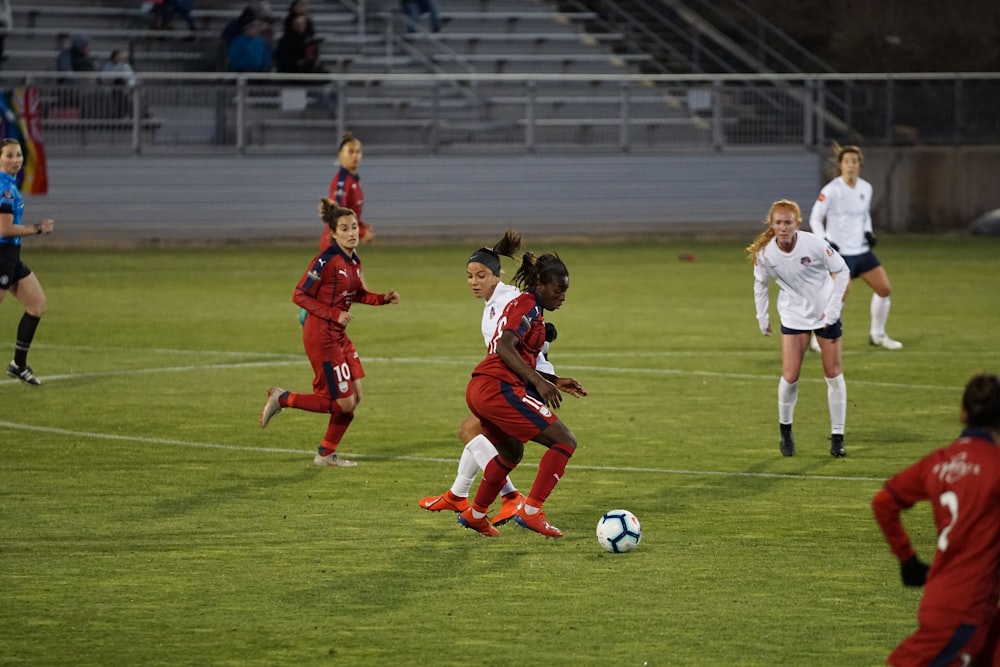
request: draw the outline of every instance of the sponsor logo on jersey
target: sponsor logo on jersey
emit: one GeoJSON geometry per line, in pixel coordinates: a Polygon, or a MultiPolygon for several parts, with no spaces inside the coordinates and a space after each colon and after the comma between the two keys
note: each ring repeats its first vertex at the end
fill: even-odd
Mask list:
{"type": "Polygon", "coordinates": [[[818,202],[822,202],[825,201],[826,198],[824,194],[822,193],[820,193],[817,200],[818,202]]]}
{"type": "Polygon", "coordinates": [[[833,252],[832,248],[828,246],[825,251],[827,255],[828,256],[832,257],[833,252]]]}
{"type": "Polygon", "coordinates": [[[934,466],[933,472],[938,475],[940,480],[950,484],[952,484],[969,475],[974,475],[978,476],[980,472],[980,464],[967,461],[967,452],[961,452],[954,456],[949,461],[939,463],[934,466]]]}
{"type": "Polygon", "coordinates": [[[311,279],[317,281],[321,280],[321,277],[319,273],[314,270],[310,270],[307,275],[311,279]]]}
{"type": "Polygon", "coordinates": [[[800,260],[801,265],[806,266],[810,266],[812,261],[810,257],[806,256],[807,257],[802,257],[800,260]]]}
{"type": "Polygon", "coordinates": [[[9,190],[5,190],[2,194],[2,198],[6,200],[13,200],[14,196],[13,191],[9,190]]]}

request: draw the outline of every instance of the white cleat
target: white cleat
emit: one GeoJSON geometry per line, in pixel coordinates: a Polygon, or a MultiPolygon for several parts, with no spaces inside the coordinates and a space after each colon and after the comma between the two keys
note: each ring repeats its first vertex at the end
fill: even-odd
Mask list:
{"type": "Polygon", "coordinates": [[[323,467],[356,467],[357,463],[353,461],[341,458],[334,452],[325,456],[321,455],[317,452],[314,457],[314,464],[323,467]]]}
{"type": "Polygon", "coordinates": [[[820,352],[821,350],[817,339],[815,335],[812,335],[810,339],[809,349],[814,352],[820,352]]]}
{"type": "Polygon", "coordinates": [[[874,346],[879,346],[889,350],[898,350],[903,348],[903,344],[891,338],[887,335],[884,335],[880,337],[870,336],[870,344],[874,346]]]}
{"type": "Polygon", "coordinates": [[[271,387],[268,391],[267,400],[261,414],[260,421],[261,428],[265,428],[273,416],[279,414],[282,410],[279,402],[280,396],[286,391],[279,387],[271,387]]]}

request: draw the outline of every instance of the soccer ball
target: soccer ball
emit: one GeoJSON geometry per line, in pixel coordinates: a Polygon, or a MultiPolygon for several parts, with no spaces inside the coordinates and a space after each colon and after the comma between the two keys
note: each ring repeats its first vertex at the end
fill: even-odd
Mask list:
{"type": "Polygon", "coordinates": [[[598,522],[596,530],[597,539],[602,548],[611,553],[622,553],[631,551],[639,544],[641,537],[641,529],[639,520],[631,512],[621,509],[615,509],[605,513],[598,522]]]}

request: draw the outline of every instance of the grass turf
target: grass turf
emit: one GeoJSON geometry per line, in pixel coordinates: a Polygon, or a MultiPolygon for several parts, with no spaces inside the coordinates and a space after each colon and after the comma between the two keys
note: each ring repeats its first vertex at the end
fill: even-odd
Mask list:
{"type": "MultiPolygon", "coordinates": [[[[558,372],[578,378],[592,395],[565,401],[560,413],[581,444],[546,510],[567,536],[557,542],[509,525],[492,541],[460,528],[452,516],[421,511],[416,500],[449,487],[460,451],[455,432],[467,410],[463,398],[468,372],[481,357],[480,307],[464,285],[463,263],[472,245],[377,245],[361,250],[370,287],[401,291],[399,307],[355,307],[350,332],[365,362],[364,401],[341,449],[361,463],[357,469],[317,470],[310,456],[324,429],[324,416],[287,410],[262,431],[256,421],[270,384],[306,391],[311,380],[290,295],[313,253],[312,248],[145,249],[116,252],[25,249],[50,303],[28,360],[45,383],[39,389],[0,379],[0,592],[0,664],[339,665],[874,665],[913,629],[919,593],[905,590],[867,505],[884,478],[957,435],[960,390],[971,373],[1000,367],[995,334],[1000,308],[1000,271],[995,240],[888,236],[878,248],[895,286],[889,332],[907,346],[897,353],[867,346],[869,288],[856,282],[845,308],[844,366],[849,398],[846,460],[829,457],[825,384],[816,354],[806,359],[796,417],[797,457],[784,460],[777,450],[776,387],[780,366],[779,341],[759,336],[753,311],[751,269],[741,250],[749,240],[545,243],[527,237],[535,252],[557,249],[570,267],[572,285],[564,309],[549,315],[560,331],[551,353],[558,372]],[[605,554],[593,536],[600,513],[619,506],[634,511],[643,523],[643,543],[629,555],[605,554]]],[[[920,554],[931,558],[935,533],[926,507],[906,515],[920,554]]],[[[9,296],[0,307],[0,326],[11,346],[21,307],[9,296]]],[[[541,449],[531,443],[513,480],[528,490],[541,449]]]]}

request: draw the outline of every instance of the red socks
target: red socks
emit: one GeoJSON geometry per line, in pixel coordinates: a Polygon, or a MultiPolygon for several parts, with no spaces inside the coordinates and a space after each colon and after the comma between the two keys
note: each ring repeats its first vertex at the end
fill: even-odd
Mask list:
{"type": "Polygon", "coordinates": [[[573,449],[567,445],[559,443],[549,448],[542,457],[539,464],[539,470],[525,504],[540,508],[562,477],[569,459],[573,454],[573,449]]]}

